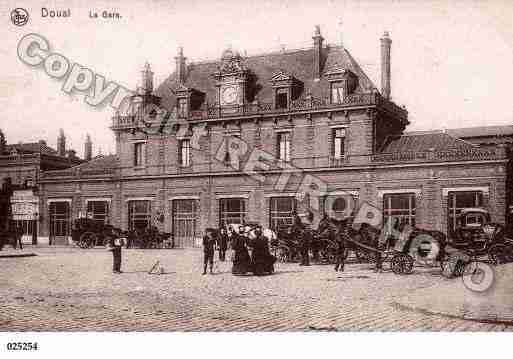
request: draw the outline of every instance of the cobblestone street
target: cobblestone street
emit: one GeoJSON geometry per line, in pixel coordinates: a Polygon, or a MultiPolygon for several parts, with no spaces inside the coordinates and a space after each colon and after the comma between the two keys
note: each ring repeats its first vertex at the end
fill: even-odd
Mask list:
{"type": "Polygon", "coordinates": [[[202,276],[202,252],[198,250],[123,250],[122,275],[112,274],[112,254],[104,249],[35,248],[36,257],[0,259],[2,269],[0,275],[0,331],[287,331],[400,331],[508,331],[513,328],[500,324],[482,323],[426,313],[407,308],[397,303],[398,299],[421,288],[431,288],[435,296],[437,286],[450,280],[441,276],[439,268],[416,268],[413,275],[399,276],[387,271],[377,274],[364,264],[348,264],[345,273],[335,273],[332,266],[318,265],[303,267],[293,264],[277,263],[275,275],[261,277],[247,276],[233,276],[230,272],[231,262],[217,263],[215,274],[202,276]],[[148,275],[148,271],[158,259],[166,270],[164,275],[148,275]]]}

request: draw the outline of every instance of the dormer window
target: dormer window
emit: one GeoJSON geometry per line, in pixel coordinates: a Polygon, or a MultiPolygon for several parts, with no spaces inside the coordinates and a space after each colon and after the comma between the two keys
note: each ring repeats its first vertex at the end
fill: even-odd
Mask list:
{"type": "Polygon", "coordinates": [[[176,95],[176,107],[177,117],[180,119],[184,119],[188,118],[190,112],[199,109],[203,103],[205,99],[205,94],[202,92],[186,86],[182,84],[180,84],[173,89],[176,95]]]}
{"type": "Polygon", "coordinates": [[[332,82],[331,85],[331,103],[339,103],[337,104],[343,103],[346,93],[345,87],[346,89],[345,81],[338,81],[336,82],[332,82]]]}
{"type": "Polygon", "coordinates": [[[276,109],[284,109],[288,108],[289,98],[289,90],[286,88],[280,88],[276,90],[276,100],[275,98],[276,109]]]}
{"type": "Polygon", "coordinates": [[[352,71],[342,68],[336,67],[328,70],[325,74],[326,79],[330,82],[330,100],[332,104],[342,104],[347,96],[353,93],[356,89],[358,85],[358,78],[352,71]]]}
{"type": "Polygon", "coordinates": [[[288,109],[290,106],[292,101],[298,98],[304,85],[290,74],[282,70],[279,71],[274,73],[271,79],[271,84],[274,89],[274,109],[288,109]]]}
{"type": "Polygon", "coordinates": [[[178,118],[184,119],[182,118],[187,118],[188,113],[187,104],[187,98],[179,98],[177,101],[177,114],[178,118]]]}

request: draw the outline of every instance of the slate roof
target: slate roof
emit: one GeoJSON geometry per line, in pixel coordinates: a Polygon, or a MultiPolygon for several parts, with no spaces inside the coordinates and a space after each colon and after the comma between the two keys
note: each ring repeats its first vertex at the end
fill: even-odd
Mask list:
{"type": "Polygon", "coordinates": [[[10,152],[14,149],[20,153],[37,153],[51,155],[57,155],[57,151],[47,145],[43,142],[37,142],[33,143],[28,143],[10,144],[6,146],[6,152],[10,152]]]}
{"type": "MultiPolygon", "coordinates": [[[[314,49],[286,51],[246,57],[243,62],[246,68],[252,72],[256,77],[257,90],[255,99],[262,103],[273,103],[273,90],[271,86],[271,79],[273,75],[281,70],[287,72],[303,83],[304,87],[300,97],[309,92],[316,98],[329,98],[329,82],[323,77],[318,81],[314,81],[313,71],[314,49]]],[[[344,68],[353,72],[359,79],[355,93],[367,92],[376,87],[351,55],[346,48],[334,46],[326,46],[322,50],[321,72],[325,73],[335,68],[344,68]]],[[[219,60],[188,64],[187,68],[185,86],[206,93],[206,101],[210,104],[214,104],[216,100],[216,93],[215,80],[212,75],[217,72],[221,62],[221,57],[219,60]]],[[[176,99],[172,91],[179,86],[175,72],[173,73],[156,89],[155,94],[162,97],[162,105],[170,111],[176,105],[176,99]]]]}
{"type": "Polygon", "coordinates": [[[87,170],[91,170],[110,169],[119,167],[119,159],[117,155],[98,155],[90,160],[79,165],[72,167],[74,169],[87,170]]]}
{"type": "Polygon", "coordinates": [[[483,126],[479,127],[458,128],[454,129],[447,129],[446,132],[451,135],[455,137],[462,138],[483,137],[504,136],[513,136],[513,126],[483,126]]]}
{"type": "Polygon", "coordinates": [[[475,148],[476,146],[466,141],[454,137],[446,133],[440,132],[426,132],[424,133],[414,133],[391,137],[388,138],[385,145],[380,152],[385,153],[410,152],[423,152],[433,150],[437,151],[440,150],[463,150],[475,148]]]}

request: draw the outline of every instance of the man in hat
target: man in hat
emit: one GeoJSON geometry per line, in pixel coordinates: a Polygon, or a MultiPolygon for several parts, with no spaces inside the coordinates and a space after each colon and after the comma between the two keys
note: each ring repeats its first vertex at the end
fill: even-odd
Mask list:
{"type": "Polygon", "coordinates": [[[109,234],[110,249],[113,255],[113,273],[119,274],[122,273],[121,269],[122,255],[121,251],[125,241],[124,232],[118,230],[112,229],[109,234]]]}
{"type": "Polygon", "coordinates": [[[339,231],[336,238],[336,246],[335,257],[336,255],[335,271],[344,271],[345,261],[346,238],[346,233],[342,232],[339,231]]]}
{"type": "Polygon", "coordinates": [[[309,258],[309,254],[310,244],[311,240],[309,231],[305,231],[306,228],[298,214],[294,211],[293,215],[294,217],[292,231],[293,236],[297,239],[299,239],[299,246],[301,257],[301,261],[300,266],[310,266],[309,258]]]}
{"type": "Polygon", "coordinates": [[[213,268],[215,248],[216,241],[214,237],[212,228],[207,228],[206,234],[203,238],[204,263],[204,269],[202,274],[205,275],[207,272],[207,263],[209,266],[211,275],[213,272],[213,268]]]}
{"type": "Polygon", "coordinates": [[[220,232],[218,240],[219,260],[223,262],[225,261],[225,257],[228,243],[228,234],[225,227],[220,228],[220,232]]]}

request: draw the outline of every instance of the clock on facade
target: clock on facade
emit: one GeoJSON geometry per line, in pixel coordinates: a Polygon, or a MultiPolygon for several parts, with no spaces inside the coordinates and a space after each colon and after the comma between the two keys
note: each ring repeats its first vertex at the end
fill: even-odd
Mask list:
{"type": "Polygon", "coordinates": [[[223,103],[228,104],[232,104],[236,102],[237,98],[237,90],[234,86],[230,86],[225,88],[224,88],[222,92],[222,99],[223,103]]]}

